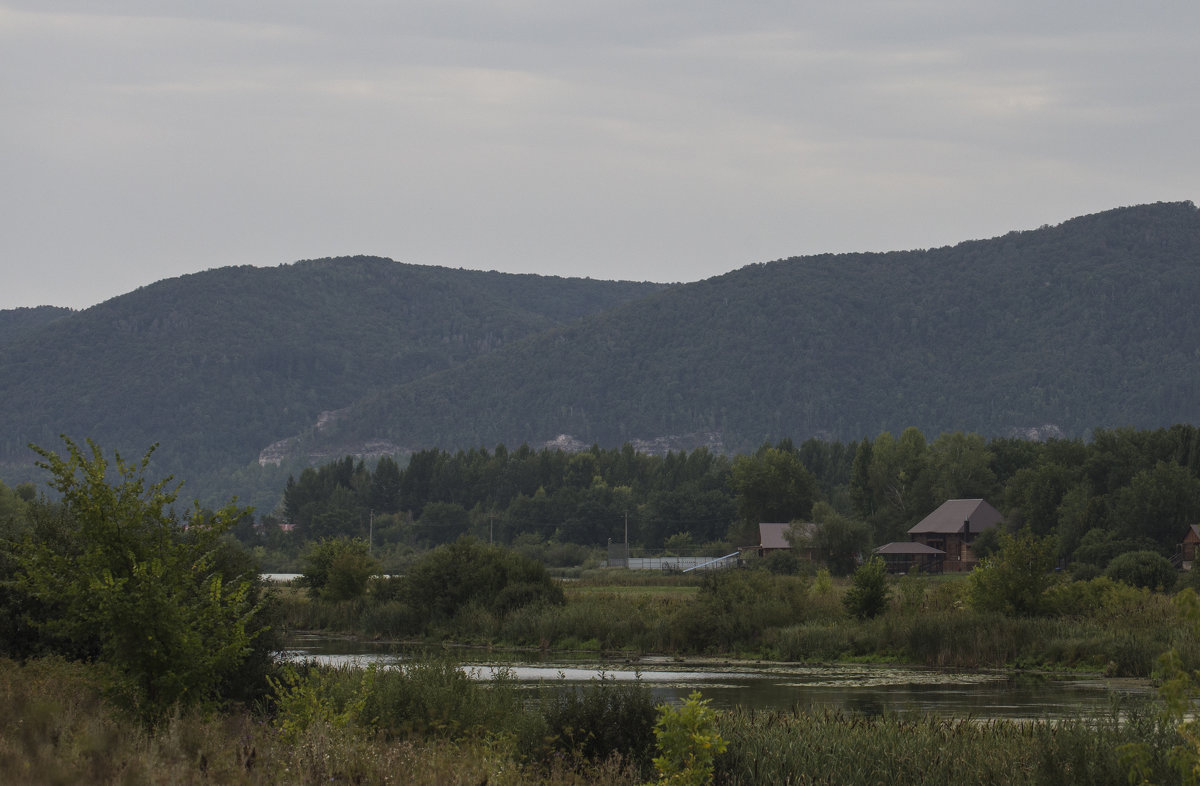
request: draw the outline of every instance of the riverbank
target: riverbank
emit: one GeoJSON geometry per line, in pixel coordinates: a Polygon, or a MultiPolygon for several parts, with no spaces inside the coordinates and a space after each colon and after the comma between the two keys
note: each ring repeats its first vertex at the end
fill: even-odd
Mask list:
{"type": "MultiPolygon", "coordinates": [[[[945,668],[843,663],[798,663],[706,657],[646,656],[606,658],[595,654],[483,649],[456,646],[436,649],[439,657],[453,658],[465,673],[485,681],[500,673],[532,691],[587,686],[592,680],[640,681],[658,701],[678,705],[697,690],[717,708],[768,711],[804,710],[874,716],[894,714],[910,717],[925,715],[944,719],[1003,720],[1065,720],[1106,715],[1114,702],[1143,701],[1156,695],[1154,685],[1146,679],[1111,678],[1096,674],[1018,671],[1011,669],[950,670],[945,668]]],[[[325,666],[402,668],[429,655],[427,646],[324,638],[311,635],[289,638],[287,656],[297,662],[316,662],[325,666]]]]}
{"type": "MultiPolygon", "coordinates": [[[[320,669],[283,679],[273,701],[256,708],[230,706],[177,713],[147,729],[106,701],[104,675],[94,667],[49,660],[19,664],[0,660],[0,701],[9,709],[0,720],[0,782],[19,784],[85,783],[376,784],[586,784],[632,786],[650,779],[653,709],[643,687],[600,682],[592,690],[550,695],[533,703],[508,680],[470,681],[442,662],[423,662],[415,672],[320,669]]],[[[731,786],[795,783],[896,784],[1128,784],[1131,762],[1123,752],[1140,751],[1144,772],[1161,785],[1181,782],[1167,759],[1178,735],[1148,707],[1132,705],[1123,713],[1064,722],[957,721],[931,717],[867,716],[830,712],[717,712],[717,730],[728,746],[716,761],[715,783],[731,786]]]]}
{"type": "Polygon", "coordinates": [[[442,646],[442,641],[471,646],[565,653],[581,652],[631,658],[649,655],[728,658],[786,662],[868,662],[965,669],[982,668],[1091,672],[1113,677],[1151,677],[1161,654],[1174,646],[1188,662],[1200,663],[1200,643],[1186,632],[1171,596],[1102,579],[1055,586],[1051,613],[1030,618],[976,611],[966,601],[966,580],[954,577],[902,577],[893,584],[892,599],[882,615],[861,621],[847,613],[841,601],[847,587],[843,581],[772,575],[764,571],[733,571],[704,578],[607,572],[594,574],[564,585],[565,604],[533,604],[500,613],[472,604],[433,624],[417,624],[405,603],[372,593],[353,601],[334,602],[314,599],[293,586],[280,589],[281,619],[290,630],[309,630],[442,646]]]}

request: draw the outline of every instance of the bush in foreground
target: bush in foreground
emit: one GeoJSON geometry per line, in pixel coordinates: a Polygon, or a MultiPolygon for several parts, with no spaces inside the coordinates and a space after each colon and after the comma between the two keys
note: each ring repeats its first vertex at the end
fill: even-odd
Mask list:
{"type": "Polygon", "coordinates": [[[196,508],[184,519],[175,514],[176,492],[167,487],[170,478],[149,484],[144,478],[152,450],[138,463],[128,463],[117,454],[112,464],[91,441],[86,448],[66,439],[65,456],[35,447],[60,502],[39,501],[30,508],[28,527],[1,544],[0,614],[19,621],[0,644],[0,654],[19,657],[48,654],[105,664],[111,675],[110,684],[123,703],[151,722],[177,706],[188,707],[215,700],[252,695],[263,682],[263,670],[270,665],[266,604],[255,567],[220,537],[245,513],[230,505],[214,513],[196,508]]]}

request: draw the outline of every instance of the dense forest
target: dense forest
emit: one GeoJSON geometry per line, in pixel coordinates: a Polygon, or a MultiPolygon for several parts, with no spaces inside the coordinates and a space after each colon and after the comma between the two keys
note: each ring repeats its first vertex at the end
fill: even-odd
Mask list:
{"type": "Polygon", "coordinates": [[[1179,425],[1157,430],[1098,429],[1091,440],[1053,439],[1041,442],[951,432],[929,441],[916,427],[852,443],[811,439],[797,446],[787,440],[730,458],[701,449],[657,455],[597,447],[576,453],[522,446],[515,450],[419,451],[404,468],[388,457],[372,466],[350,457],[305,470],[287,482],[282,517],[240,529],[247,541],[266,547],[299,549],[310,540],[338,537],[368,538],[380,552],[397,554],[447,543],[467,534],[505,544],[551,542],[595,546],[624,541],[650,549],[700,547],[716,550],[756,544],[759,521],[815,520],[818,540],[835,568],[851,569],[851,553],[898,538],[947,498],[985,498],[1003,512],[1010,530],[1027,527],[1038,537],[1055,536],[1060,561],[1103,569],[1113,557],[1128,551],[1149,550],[1173,556],[1189,526],[1200,523],[1200,427],[1179,425]],[[289,536],[278,531],[279,523],[293,528],[289,536]]]}
{"type": "Polygon", "coordinates": [[[156,442],[155,470],[187,479],[184,495],[210,504],[231,496],[266,511],[276,507],[284,482],[308,466],[346,455],[404,457],[432,449],[452,451],[498,445],[632,446],[642,453],[707,449],[716,456],[754,452],[761,444],[814,439],[849,443],[912,426],[929,435],[958,431],[996,437],[1088,438],[1092,429],[1152,429],[1200,421],[1200,264],[1200,212],[1189,202],[1115,209],[1028,231],[931,250],[813,256],[752,265],[701,282],[671,286],[451,270],[363,257],[306,261],[272,268],[223,268],[160,282],[85,310],[21,309],[0,313],[0,478],[11,485],[33,478],[31,444],[53,445],[63,433],[138,456],[156,442]]]}
{"type": "Polygon", "coordinates": [[[679,286],[551,331],[441,374],[366,396],[328,429],[308,434],[308,445],[354,444],[380,438],[412,448],[537,443],[562,434],[610,447],[674,435],[673,448],[747,452],[766,441],[815,437],[846,441],[914,426],[929,434],[961,430],[987,435],[1085,436],[1092,427],[1152,428],[1200,420],[1200,317],[1193,305],[1200,297],[1200,211],[1186,203],[1125,208],[999,238],[922,251],[807,257],[754,265],[695,284],[679,286]]]}
{"type": "Polygon", "coordinates": [[[655,285],[457,270],[402,264],[379,258],[359,257],[300,262],[273,268],[225,268],[163,281],[85,310],[34,324],[40,309],[3,312],[0,347],[0,395],[5,415],[0,421],[0,474],[11,483],[31,478],[32,455],[26,444],[54,445],[60,433],[89,438],[135,456],[157,442],[156,467],[188,480],[188,495],[219,500],[236,493],[243,501],[274,506],[285,473],[257,466],[259,453],[272,443],[317,421],[322,412],[344,407],[369,391],[441,371],[525,337],[661,288],[655,285]],[[253,492],[273,489],[266,503],[253,492]]]}
{"type": "Polygon", "coordinates": [[[29,333],[37,330],[59,319],[74,313],[71,309],[47,306],[0,310],[0,347],[8,344],[29,333]]]}

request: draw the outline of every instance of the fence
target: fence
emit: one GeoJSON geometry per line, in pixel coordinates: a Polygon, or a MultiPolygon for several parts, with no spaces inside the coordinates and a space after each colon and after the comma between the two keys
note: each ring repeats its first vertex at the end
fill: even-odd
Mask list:
{"type": "Polygon", "coordinates": [[[685,555],[670,555],[660,552],[655,555],[631,556],[628,544],[622,543],[610,543],[608,547],[608,567],[621,567],[637,570],[651,570],[681,572],[697,570],[715,570],[734,566],[737,562],[738,552],[722,556],[707,554],[685,555]]]}

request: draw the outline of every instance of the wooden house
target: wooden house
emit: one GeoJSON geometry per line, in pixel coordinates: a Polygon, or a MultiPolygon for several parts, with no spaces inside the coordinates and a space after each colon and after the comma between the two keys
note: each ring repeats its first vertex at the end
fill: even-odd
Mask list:
{"type": "Polygon", "coordinates": [[[786,536],[795,526],[801,535],[810,540],[815,532],[817,525],[810,523],[759,523],[759,543],[757,549],[759,557],[763,557],[774,551],[784,550],[795,551],[798,557],[811,560],[817,559],[817,550],[813,547],[803,547],[796,551],[786,536]]]}
{"type": "Polygon", "coordinates": [[[1200,525],[1190,525],[1183,539],[1180,549],[1182,560],[1182,568],[1186,570],[1190,570],[1194,564],[1198,545],[1200,545],[1200,525]]]}
{"type": "Polygon", "coordinates": [[[972,569],[978,562],[970,547],[975,538],[982,532],[1002,524],[1003,516],[992,506],[983,499],[956,499],[945,502],[909,530],[910,540],[944,552],[943,569],[947,571],[964,571],[972,569]]]}

